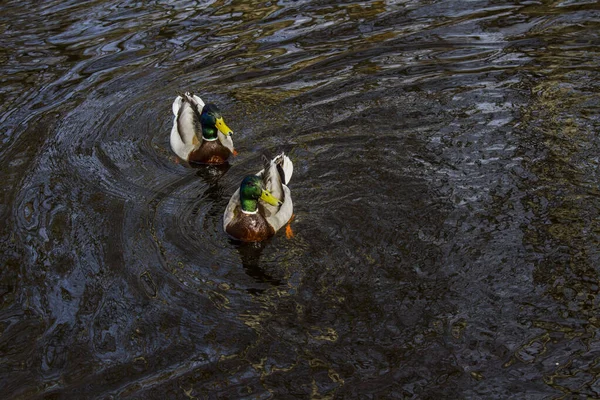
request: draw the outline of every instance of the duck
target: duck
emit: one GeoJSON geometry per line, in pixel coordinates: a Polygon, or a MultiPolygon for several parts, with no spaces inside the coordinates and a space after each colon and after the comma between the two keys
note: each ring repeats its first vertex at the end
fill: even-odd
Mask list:
{"type": "MultiPolygon", "coordinates": [[[[293,203],[290,190],[287,185],[293,173],[293,164],[289,157],[282,153],[271,159],[263,157],[264,168],[254,175],[244,176],[240,186],[231,197],[223,215],[223,228],[226,233],[235,239],[245,242],[261,242],[273,236],[278,230],[291,221],[293,214],[293,203]]],[[[286,234],[290,238],[287,228],[286,234]]]]}
{"type": "Polygon", "coordinates": [[[232,154],[236,155],[231,136],[233,132],[225,123],[218,107],[212,103],[205,104],[201,98],[189,91],[176,97],[172,105],[172,110],[175,117],[170,136],[170,145],[175,154],[182,159],[192,163],[217,165],[225,163],[232,154]]]}

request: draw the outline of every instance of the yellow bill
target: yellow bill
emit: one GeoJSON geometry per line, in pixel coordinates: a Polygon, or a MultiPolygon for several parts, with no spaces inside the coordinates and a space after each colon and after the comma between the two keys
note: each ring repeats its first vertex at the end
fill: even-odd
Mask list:
{"type": "Polygon", "coordinates": [[[219,130],[221,132],[225,135],[227,136],[232,134],[233,132],[225,123],[222,117],[220,117],[216,119],[216,123],[215,124],[216,126],[219,130]]]}
{"type": "Polygon", "coordinates": [[[260,199],[261,199],[271,205],[276,206],[281,204],[281,201],[274,197],[270,192],[263,188],[262,193],[260,199]]]}

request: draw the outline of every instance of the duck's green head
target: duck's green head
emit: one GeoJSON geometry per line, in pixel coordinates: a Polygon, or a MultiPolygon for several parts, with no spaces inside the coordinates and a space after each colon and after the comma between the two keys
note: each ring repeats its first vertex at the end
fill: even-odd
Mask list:
{"type": "Polygon", "coordinates": [[[260,199],[274,206],[281,204],[282,203],[263,187],[262,179],[255,175],[251,175],[245,177],[240,186],[240,197],[242,210],[249,213],[257,212],[258,200],[260,199]]]}
{"type": "Polygon", "coordinates": [[[202,112],[200,116],[200,120],[202,128],[202,135],[204,139],[213,140],[217,139],[217,130],[221,131],[225,136],[229,135],[233,133],[232,131],[225,123],[218,107],[214,104],[209,103],[203,107],[202,112]]]}

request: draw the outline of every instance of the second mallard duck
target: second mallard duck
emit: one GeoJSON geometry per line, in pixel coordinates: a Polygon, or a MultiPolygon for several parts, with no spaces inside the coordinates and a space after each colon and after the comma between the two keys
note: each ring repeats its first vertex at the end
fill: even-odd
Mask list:
{"type": "Polygon", "coordinates": [[[218,107],[213,104],[205,104],[201,98],[187,91],[185,94],[177,96],[171,107],[175,116],[170,138],[171,148],[179,157],[191,163],[214,164],[224,164],[231,154],[236,154],[231,136],[233,132],[225,123],[218,107]]]}
{"type": "Polygon", "coordinates": [[[255,175],[245,176],[239,188],[232,196],[224,213],[223,220],[224,230],[233,237],[244,242],[257,242],[265,240],[273,235],[290,220],[293,214],[293,204],[290,191],[287,185],[293,173],[293,165],[290,159],[282,153],[271,160],[265,159],[265,167],[255,175]]]}

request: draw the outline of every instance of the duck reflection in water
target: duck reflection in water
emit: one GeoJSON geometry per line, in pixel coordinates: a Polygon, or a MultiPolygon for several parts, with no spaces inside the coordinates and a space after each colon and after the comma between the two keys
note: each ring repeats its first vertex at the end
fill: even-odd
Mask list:
{"type": "MultiPolygon", "coordinates": [[[[189,164],[189,167],[194,169],[196,172],[195,176],[200,177],[201,179],[207,186],[203,193],[200,196],[208,200],[212,205],[210,212],[211,215],[218,216],[222,207],[224,193],[224,189],[219,180],[224,176],[231,167],[231,165],[227,162],[222,164],[216,165],[189,164]]],[[[191,174],[188,179],[197,180],[191,174]]]]}
{"type": "Polygon", "coordinates": [[[275,278],[266,272],[260,263],[262,252],[268,242],[269,241],[257,242],[244,242],[234,239],[230,239],[230,242],[236,246],[244,269],[247,275],[251,277],[257,283],[262,285],[255,287],[248,287],[247,290],[250,294],[259,295],[271,287],[281,286],[283,282],[279,279],[275,278]]]}
{"type": "Polygon", "coordinates": [[[215,165],[207,165],[190,163],[190,167],[196,169],[196,175],[203,179],[208,185],[217,185],[219,181],[228,171],[231,167],[231,164],[228,162],[224,162],[226,163],[215,165]]]}

